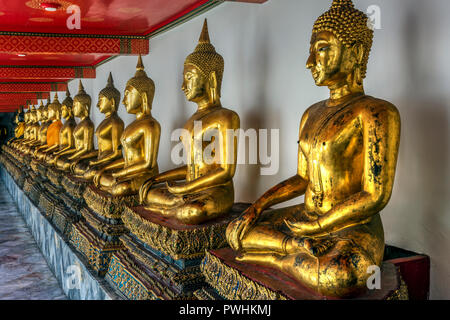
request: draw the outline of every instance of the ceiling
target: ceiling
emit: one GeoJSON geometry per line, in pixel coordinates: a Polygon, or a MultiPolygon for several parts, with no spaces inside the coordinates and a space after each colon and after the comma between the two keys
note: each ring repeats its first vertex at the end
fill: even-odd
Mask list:
{"type": "Polygon", "coordinates": [[[66,91],[67,82],[76,78],[95,78],[97,66],[119,55],[145,55],[149,53],[149,39],[157,34],[179,25],[193,17],[210,9],[225,1],[256,3],[263,3],[268,0],[0,0],[0,112],[13,112],[22,107],[27,108],[29,104],[36,104],[38,99],[46,99],[50,91],[66,91]]]}
{"type": "MultiPolygon", "coordinates": [[[[26,108],[29,103],[37,104],[37,99],[45,99],[50,91],[64,91],[67,87],[67,82],[75,78],[96,78],[95,67],[119,55],[145,55],[149,53],[149,40],[152,36],[178,25],[199,14],[227,0],[13,0],[0,0],[0,112],[15,111],[22,106],[26,108]],[[67,26],[75,26],[78,21],[80,29],[67,26]],[[55,11],[44,10],[49,6],[55,11]]],[[[266,0],[237,0],[247,2],[263,2],[266,0]]]]}

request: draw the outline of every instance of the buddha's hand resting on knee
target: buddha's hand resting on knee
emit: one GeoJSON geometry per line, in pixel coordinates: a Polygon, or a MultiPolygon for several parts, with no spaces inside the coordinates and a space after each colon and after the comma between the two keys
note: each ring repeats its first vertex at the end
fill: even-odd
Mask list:
{"type": "Polygon", "coordinates": [[[100,184],[100,178],[104,171],[103,169],[101,170],[100,170],[94,175],[93,182],[96,187],[99,188],[100,184]]]}
{"type": "Polygon", "coordinates": [[[155,179],[151,178],[147,180],[141,185],[141,186],[139,190],[139,198],[140,204],[144,204],[146,197],[154,182],[154,180],[155,179]]]}
{"type": "Polygon", "coordinates": [[[241,216],[232,221],[227,227],[226,234],[227,240],[232,249],[237,251],[241,249],[242,245],[242,240],[250,229],[255,223],[259,216],[261,211],[256,205],[252,205],[241,214],[241,216]]]}
{"type": "Polygon", "coordinates": [[[70,171],[71,173],[75,173],[75,167],[77,164],[77,162],[74,162],[70,164],[70,171]]]}
{"type": "Polygon", "coordinates": [[[314,221],[294,221],[284,220],[284,222],[294,235],[298,237],[313,235],[321,230],[318,220],[314,221]]]}

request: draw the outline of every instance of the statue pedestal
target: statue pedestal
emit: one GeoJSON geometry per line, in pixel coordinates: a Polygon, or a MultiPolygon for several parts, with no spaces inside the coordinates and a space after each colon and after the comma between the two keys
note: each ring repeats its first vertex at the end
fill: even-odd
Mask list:
{"type": "Polygon", "coordinates": [[[61,183],[63,176],[64,178],[63,172],[53,167],[48,167],[46,175],[49,180],[53,185],[54,186],[59,189],[62,189],[61,183]]]}
{"type": "Polygon", "coordinates": [[[245,204],[235,204],[229,215],[217,219],[201,225],[185,225],[174,219],[167,218],[147,210],[143,206],[125,208],[121,219],[131,234],[121,236],[120,240],[126,249],[122,251],[113,253],[109,269],[105,279],[128,299],[192,299],[194,291],[205,285],[200,269],[200,264],[206,250],[220,248],[226,245],[225,231],[227,224],[249,206],[245,204]]]}
{"type": "MultiPolygon", "coordinates": [[[[215,299],[220,298],[228,300],[322,300],[331,299],[336,300],[336,298],[329,298],[311,290],[282,272],[271,268],[236,261],[236,252],[230,248],[225,248],[217,250],[212,250],[207,252],[201,266],[202,272],[211,288],[204,288],[196,292],[195,295],[198,299],[215,299]]],[[[367,293],[357,298],[359,300],[408,300],[408,294],[407,288],[401,277],[399,272],[393,264],[385,261],[382,266],[381,281],[381,289],[368,290],[367,293]]]]}
{"type": "Polygon", "coordinates": [[[132,205],[137,203],[138,196],[136,195],[125,197],[115,197],[90,185],[85,190],[83,197],[87,206],[79,209],[82,217],[73,227],[70,238],[72,243],[85,257],[94,271],[100,276],[104,276],[108,269],[112,253],[117,251],[123,249],[123,245],[118,238],[127,231],[121,220],[121,215],[125,205],[130,204],[132,205]]]}

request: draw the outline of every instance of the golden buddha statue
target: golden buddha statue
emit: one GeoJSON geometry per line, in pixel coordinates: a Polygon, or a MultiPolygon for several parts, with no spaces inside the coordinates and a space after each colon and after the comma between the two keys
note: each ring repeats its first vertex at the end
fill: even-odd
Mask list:
{"type": "Polygon", "coordinates": [[[97,137],[98,145],[98,152],[95,154],[96,158],[91,160],[88,156],[78,158],[76,162],[72,163],[71,167],[75,177],[91,181],[101,168],[109,164],[113,161],[122,158],[121,138],[124,128],[124,121],[117,115],[117,111],[120,101],[120,92],[114,86],[112,75],[110,72],[107,86],[99,92],[99,100],[97,106],[100,112],[105,114],[105,118],[98,126],[95,133],[97,137]]]}
{"type": "Polygon", "coordinates": [[[29,137],[28,141],[25,141],[20,148],[21,152],[27,154],[29,153],[30,147],[31,146],[37,143],[39,143],[39,133],[40,127],[41,127],[39,122],[42,121],[42,112],[44,108],[42,101],[40,107],[36,109],[33,105],[30,112],[31,121],[31,125],[29,133],[29,137]]]}
{"type": "Polygon", "coordinates": [[[17,113],[14,119],[14,124],[15,122],[16,126],[14,130],[14,137],[10,139],[7,143],[9,145],[11,145],[11,143],[20,139],[24,136],[25,128],[26,126],[24,121],[21,121],[21,119],[23,115],[23,111],[21,108],[17,113]]]}
{"type": "Polygon", "coordinates": [[[148,77],[144,69],[141,56],[139,55],[135,76],[128,81],[126,85],[123,103],[128,113],[132,114],[136,114],[136,120],[126,127],[120,139],[124,156],[105,166],[96,172],[93,181],[96,187],[114,196],[126,196],[136,194],[144,181],[158,173],[157,157],[158,153],[161,128],[157,120],[152,117],[151,110],[155,89],[154,81],[148,77]]]}
{"type": "MultiPolygon", "coordinates": [[[[48,127],[50,126],[51,122],[49,119],[48,115],[48,111],[50,103],[49,99],[46,105],[41,107],[40,114],[40,125],[38,133],[38,140],[33,143],[29,146],[28,151],[27,151],[29,155],[33,155],[36,149],[47,144],[47,135],[48,127]]],[[[38,117],[39,119],[39,114],[38,117]]]]}
{"type": "Polygon", "coordinates": [[[236,147],[237,143],[236,139],[228,141],[227,136],[227,130],[237,130],[240,126],[239,116],[234,112],[222,107],[220,97],[224,66],[224,60],[215,50],[214,46],[210,42],[207,24],[205,20],[199,43],[194,52],[187,57],[184,64],[183,81],[182,89],[188,100],[196,103],[198,108],[183,127],[190,134],[181,137],[184,148],[188,154],[188,165],[162,173],[146,181],[140,189],[140,200],[148,210],[168,217],[172,217],[185,224],[200,224],[228,213],[232,207],[234,200],[234,194],[233,177],[235,173],[237,156],[236,147]],[[208,131],[214,131],[218,134],[212,138],[219,143],[213,151],[220,159],[207,159],[203,157],[205,148],[209,143],[204,142],[208,131]],[[201,123],[201,132],[193,134],[197,123],[201,123]],[[167,182],[165,186],[158,186],[150,190],[151,185],[167,182]],[[185,180],[175,185],[174,181],[185,180]],[[233,161],[228,161],[230,154],[233,161]],[[197,139],[202,140],[198,144],[197,139]]]}
{"type": "Polygon", "coordinates": [[[24,130],[23,137],[15,140],[11,142],[11,147],[15,149],[17,149],[23,142],[28,140],[30,128],[31,128],[31,124],[30,109],[25,112],[24,113],[24,130]]]}
{"type": "Polygon", "coordinates": [[[241,251],[238,261],[267,266],[280,270],[322,295],[336,297],[352,297],[367,290],[366,281],[370,275],[368,267],[374,265],[381,266],[384,250],[384,232],[379,212],[384,208],[390,199],[395,173],[400,133],[400,116],[395,106],[388,102],[365,95],[363,85],[374,32],[368,26],[368,16],[356,9],[350,0],[334,0],[330,10],[323,14],[314,24],[307,66],[318,86],[327,86],[330,90],[330,98],[313,105],[305,111],[300,124],[297,174],[270,189],[239,217],[229,224],[226,234],[231,248],[241,251]],[[305,194],[305,204],[285,208],[265,211],[269,207],[305,194]]]}
{"type": "Polygon", "coordinates": [[[16,115],[14,121],[16,125],[16,127],[14,131],[14,137],[17,139],[22,137],[24,133],[25,127],[25,122],[20,120],[23,114],[23,110],[21,109],[16,115]]]}
{"type": "Polygon", "coordinates": [[[59,145],[59,136],[61,128],[63,125],[60,119],[61,115],[61,104],[59,101],[56,92],[52,103],[48,107],[47,116],[49,120],[50,124],[47,130],[46,144],[38,147],[34,152],[34,157],[40,161],[44,159],[46,154],[53,151],[57,149],[59,145]]]}
{"type": "Polygon", "coordinates": [[[74,142],[74,147],[60,153],[56,157],[54,161],[56,168],[60,170],[67,171],[69,170],[72,163],[82,157],[91,156],[94,151],[94,125],[89,117],[91,104],[91,98],[85,91],[80,79],[79,86],[79,90],[73,101],[73,112],[74,116],[80,118],[80,123],[75,128],[73,132],[74,142]]]}
{"type": "Polygon", "coordinates": [[[75,145],[73,133],[75,128],[77,124],[76,124],[73,113],[73,101],[68,90],[66,92],[66,97],[61,104],[61,116],[65,121],[61,128],[59,132],[58,146],[52,146],[53,150],[48,150],[45,157],[44,161],[49,165],[54,165],[56,157],[60,155],[69,149],[73,149],[75,145]]]}

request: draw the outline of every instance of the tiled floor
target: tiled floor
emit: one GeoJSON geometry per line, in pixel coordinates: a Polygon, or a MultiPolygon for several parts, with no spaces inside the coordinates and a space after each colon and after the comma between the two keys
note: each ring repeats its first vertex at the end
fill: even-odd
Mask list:
{"type": "Polygon", "coordinates": [[[16,208],[13,201],[2,182],[0,182],[0,300],[10,299],[21,300],[65,300],[66,298],[55,277],[54,277],[26,225],[16,208]]]}

